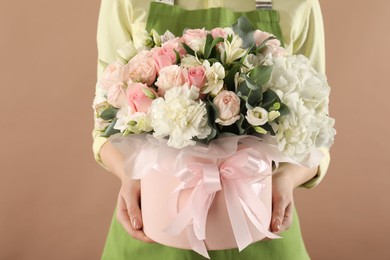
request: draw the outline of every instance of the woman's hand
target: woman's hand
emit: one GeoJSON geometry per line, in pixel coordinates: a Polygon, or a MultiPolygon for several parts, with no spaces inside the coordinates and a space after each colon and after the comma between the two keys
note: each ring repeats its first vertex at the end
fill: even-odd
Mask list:
{"type": "Polygon", "coordinates": [[[154,241],[148,238],[142,230],[143,225],[141,212],[140,207],[140,181],[131,179],[125,175],[122,178],[122,184],[119,192],[117,206],[117,212],[116,216],[118,221],[123,227],[132,237],[141,241],[150,243],[154,241]]]}
{"type": "Polygon", "coordinates": [[[273,185],[272,196],[272,208],[271,231],[278,234],[286,230],[291,226],[293,219],[294,202],[293,197],[293,193],[294,189],[309,180],[314,177],[317,172],[318,168],[307,168],[297,165],[286,163],[281,164],[274,174],[272,181],[273,185]]]}

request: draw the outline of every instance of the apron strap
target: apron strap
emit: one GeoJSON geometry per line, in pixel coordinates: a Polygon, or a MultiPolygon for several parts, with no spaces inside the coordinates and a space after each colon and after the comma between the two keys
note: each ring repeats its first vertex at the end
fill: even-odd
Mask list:
{"type": "Polygon", "coordinates": [[[174,5],[175,3],[175,1],[173,0],[155,0],[156,2],[161,3],[167,4],[170,5],[174,5]]]}
{"type": "Polygon", "coordinates": [[[255,1],[256,3],[256,9],[264,9],[268,10],[272,9],[273,5],[272,7],[272,0],[257,0],[255,1]]]}
{"type": "MultiPolygon", "coordinates": [[[[272,0],[255,0],[256,8],[257,9],[264,9],[268,10],[272,9],[272,0]]],[[[156,0],[156,2],[158,2],[170,5],[175,5],[175,0],[156,0]]]]}

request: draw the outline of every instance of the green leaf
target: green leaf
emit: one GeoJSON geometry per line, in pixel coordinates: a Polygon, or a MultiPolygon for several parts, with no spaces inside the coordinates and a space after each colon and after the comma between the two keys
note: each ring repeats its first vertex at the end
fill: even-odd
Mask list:
{"type": "Polygon", "coordinates": [[[209,58],[214,49],[217,44],[224,41],[224,38],[220,37],[218,37],[214,39],[211,34],[208,34],[206,40],[204,52],[204,58],[207,59],[209,58]]]}
{"type": "Polygon", "coordinates": [[[241,65],[239,64],[235,64],[230,70],[227,76],[225,77],[224,82],[227,86],[227,88],[230,92],[231,91],[235,92],[235,84],[234,80],[236,73],[240,71],[241,65]]]}
{"type": "Polygon", "coordinates": [[[211,34],[207,34],[206,39],[204,50],[204,57],[206,60],[209,56],[211,52],[212,46],[211,47],[213,40],[213,38],[211,34]]]}
{"type": "Polygon", "coordinates": [[[183,48],[184,48],[189,55],[195,56],[195,52],[194,49],[193,51],[191,47],[184,43],[182,43],[183,48]]]}
{"type": "Polygon", "coordinates": [[[218,112],[218,108],[216,107],[212,101],[210,95],[209,98],[206,102],[205,100],[208,117],[208,124],[212,130],[210,134],[207,137],[207,142],[209,142],[214,139],[215,139],[218,134],[219,134],[218,129],[218,127],[215,122],[216,116],[218,112]]]}
{"type": "Polygon", "coordinates": [[[112,119],[115,118],[115,117],[117,113],[117,109],[113,107],[109,107],[100,114],[100,118],[102,118],[102,119],[107,121],[112,119]]]}
{"type": "Polygon", "coordinates": [[[174,50],[176,57],[176,64],[180,64],[181,62],[181,60],[179,52],[174,49],[174,50]]]}
{"type": "Polygon", "coordinates": [[[254,36],[255,27],[253,25],[249,19],[245,16],[241,16],[240,18],[239,16],[237,23],[233,24],[232,27],[233,31],[243,40],[243,48],[248,49],[246,48],[250,48],[255,45],[254,36]]]}
{"type": "Polygon", "coordinates": [[[120,133],[120,131],[116,129],[114,129],[114,127],[117,121],[117,118],[115,118],[106,129],[103,135],[101,136],[106,137],[108,137],[117,133],[120,133]]]}

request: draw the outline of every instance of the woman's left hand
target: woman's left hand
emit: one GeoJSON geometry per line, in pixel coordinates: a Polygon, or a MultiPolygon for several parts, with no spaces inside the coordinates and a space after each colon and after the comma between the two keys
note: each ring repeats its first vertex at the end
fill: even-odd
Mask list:
{"type": "Polygon", "coordinates": [[[281,164],[273,175],[272,184],[272,208],[271,231],[278,234],[286,230],[291,226],[293,219],[294,202],[293,197],[293,192],[295,188],[314,177],[317,172],[318,168],[306,168],[302,166],[286,163],[285,164],[281,164]]]}

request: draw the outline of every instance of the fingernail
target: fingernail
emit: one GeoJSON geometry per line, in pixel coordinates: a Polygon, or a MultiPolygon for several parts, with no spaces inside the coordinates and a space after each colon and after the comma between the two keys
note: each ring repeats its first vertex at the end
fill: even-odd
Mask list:
{"type": "Polygon", "coordinates": [[[133,219],[133,223],[132,221],[133,227],[135,229],[140,229],[141,228],[141,224],[138,218],[133,219]]]}
{"type": "Polygon", "coordinates": [[[276,229],[276,231],[279,231],[281,228],[280,220],[278,219],[277,218],[274,222],[274,226],[276,229]]]}

